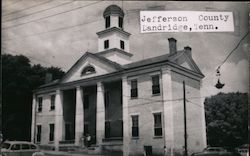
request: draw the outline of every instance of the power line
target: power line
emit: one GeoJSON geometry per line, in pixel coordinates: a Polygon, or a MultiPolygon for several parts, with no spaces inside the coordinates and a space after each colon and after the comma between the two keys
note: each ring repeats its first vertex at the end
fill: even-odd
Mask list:
{"type": "Polygon", "coordinates": [[[186,101],[192,104],[201,108],[205,108],[203,107],[198,104],[186,99],[186,101]]]}
{"type": "MultiPolygon", "coordinates": [[[[27,37],[31,37],[44,34],[48,33],[53,32],[64,30],[72,28],[79,26],[81,26],[92,23],[99,21],[103,20],[102,19],[99,19],[92,21],[84,23],[83,23],[76,25],[71,26],[63,27],[57,29],[53,29],[48,31],[39,33],[35,33],[30,35],[23,35],[17,37],[20,37],[22,39],[27,37]]],[[[11,39],[6,39],[2,41],[9,41],[14,39],[9,38],[11,39]]],[[[135,35],[134,33],[133,36],[135,35]]],[[[76,1],[78,0],[74,0],[76,1]]],[[[129,12],[128,14],[130,14],[129,12]]]]}
{"type": "Polygon", "coordinates": [[[223,64],[224,64],[234,51],[238,48],[242,41],[246,38],[249,33],[249,30],[240,40],[233,50],[232,50],[222,62],[218,67],[217,69],[218,71],[223,64]]]}
{"type": "MultiPolygon", "coordinates": [[[[33,5],[29,7],[25,8],[21,10],[16,11],[8,13],[9,14],[3,14],[3,16],[1,17],[9,16],[9,15],[17,13],[23,11],[30,9],[35,7],[40,6],[47,3],[51,2],[53,0],[51,0],[41,3],[33,5]]],[[[3,22],[4,22],[4,21],[3,20],[3,22]]]]}
{"type": "Polygon", "coordinates": [[[62,14],[73,11],[86,7],[99,3],[105,0],[100,0],[102,1],[93,2],[93,3],[82,6],[69,10],[65,11],[55,14],[47,16],[33,20],[27,22],[12,26],[2,28],[2,30],[6,30],[6,29],[20,26],[26,24],[37,21],[39,21],[39,20],[48,18],[62,14]]]}
{"type": "Polygon", "coordinates": [[[17,0],[17,1],[12,3],[5,6],[3,7],[7,7],[15,5],[15,4],[20,2],[24,0],[17,0]]]}
{"type": "MultiPolygon", "coordinates": [[[[53,32],[65,30],[76,27],[81,26],[82,26],[92,23],[100,21],[102,21],[102,19],[99,19],[92,21],[79,24],[71,26],[63,27],[55,29],[50,30],[45,32],[36,33],[29,35],[22,35],[16,36],[19,38],[23,39],[25,38],[37,36],[48,33],[53,32]]],[[[5,41],[16,40],[14,39],[10,39],[12,38],[3,40],[3,42],[5,41]]],[[[133,36],[140,34],[140,33],[136,34],[133,34],[133,36]]]]}
{"type": "MultiPolygon", "coordinates": [[[[76,27],[81,26],[88,24],[93,23],[100,21],[101,21],[101,19],[97,19],[99,20],[96,20],[88,22],[83,23],[76,25],[71,26],[63,27],[57,29],[53,29],[45,32],[37,33],[29,35],[25,35],[19,36],[18,37],[22,38],[20,39],[31,37],[38,36],[40,35],[49,33],[54,32],[65,30],[76,27]]],[[[2,40],[5,41],[9,41],[14,39],[5,39],[7,40],[2,40]]]]}
{"type": "MultiPolygon", "coordinates": [[[[3,24],[10,21],[16,20],[20,18],[25,18],[23,17],[31,16],[38,13],[53,9],[61,6],[66,5],[70,3],[73,3],[74,1],[75,0],[68,2],[60,4],[59,5],[48,8],[41,10],[39,10],[39,11],[28,14],[21,16],[20,16],[16,18],[11,19],[3,21],[3,24]]],[[[8,28],[10,27],[5,27],[8,28]]]]}

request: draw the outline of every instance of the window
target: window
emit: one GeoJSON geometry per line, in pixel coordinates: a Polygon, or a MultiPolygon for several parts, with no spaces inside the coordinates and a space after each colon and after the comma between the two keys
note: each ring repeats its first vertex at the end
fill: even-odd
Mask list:
{"type": "Polygon", "coordinates": [[[82,69],[81,76],[89,74],[94,73],[96,72],[94,67],[90,65],[86,66],[83,70],[82,69]]]}
{"type": "Polygon", "coordinates": [[[109,28],[110,26],[110,16],[109,16],[105,18],[105,28],[109,28]]]}
{"type": "Polygon", "coordinates": [[[11,148],[11,150],[20,150],[21,149],[21,145],[19,144],[13,144],[11,148]]]}
{"type": "Polygon", "coordinates": [[[108,49],[109,47],[109,40],[105,40],[104,43],[104,49],[108,49]]]}
{"type": "Polygon", "coordinates": [[[105,121],[105,138],[110,138],[110,132],[111,130],[110,121],[105,121]]]}
{"type": "Polygon", "coordinates": [[[89,95],[84,95],[84,102],[83,100],[84,104],[84,109],[88,109],[89,107],[89,95]]]}
{"type": "Polygon", "coordinates": [[[119,17],[119,27],[122,28],[123,28],[123,18],[121,17],[119,17]]]}
{"type": "Polygon", "coordinates": [[[2,149],[9,149],[11,145],[12,144],[7,143],[3,143],[1,146],[2,149]]]}
{"type": "Polygon", "coordinates": [[[36,146],[31,144],[30,147],[32,149],[37,149],[37,147],[36,146]]]}
{"type": "Polygon", "coordinates": [[[41,125],[37,125],[37,141],[38,143],[41,142],[41,136],[42,126],[41,125]]]}
{"type": "Polygon", "coordinates": [[[40,97],[38,99],[38,112],[42,112],[42,105],[43,99],[44,98],[40,97]]]}
{"type": "Polygon", "coordinates": [[[138,97],[138,91],[137,84],[137,80],[131,80],[131,97],[138,97]]]}
{"type": "Polygon", "coordinates": [[[50,129],[49,134],[49,141],[54,141],[54,124],[49,124],[49,131],[50,129]]]}
{"type": "Polygon", "coordinates": [[[30,148],[29,144],[22,144],[22,149],[27,150],[31,149],[30,148]]]}
{"type": "Polygon", "coordinates": [[[161,113],[155,113],[154,116],[154,135],[157,136],[162,136],[162,124],[161,117],[161,113]]]}
{"type": "Polygon", "coordinates": [[[154,75],[156,76],[152,76],[152,94],[159,94],[160,92],[159,76],[160,75],[154,75]]]}
{"type": "Polygon", "coordinates": [[[137,119],[139,119],[138,115],[133,115],[132,118],[132,137],[138,137],[139,135],[139,120],[137,119]]]}
{"type": "Polygon", "coordinates": [[[55,95],[51,95],[50,99],[51,99],[50,111],[51,110],[55,110],[55,95]]]}
{"type": "Polygon", "coordinates": [[[108,90],[106,90],[105,93],[105,107],[107,108],[109,105],[109,100],[110,94],[108,90]]]}
{"type": "Polygon", "coordinates": [[[124,41],[120,40],[120,48],[124,50],[125,48],[124,41]]]}

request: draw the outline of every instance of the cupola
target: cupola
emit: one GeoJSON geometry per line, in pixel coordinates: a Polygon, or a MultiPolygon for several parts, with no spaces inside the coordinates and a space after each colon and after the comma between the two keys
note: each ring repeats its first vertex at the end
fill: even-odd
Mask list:
{"type": "Polygon", "coordinates": [[[97,32],[98,38],[98,54],[114,62],[121,64],[126,64],[131,62],[131,59],[132,55],[129,51],[129,41],[130,33],[124,31],[123,21],[124,15],[125,15],[123,11],[119,6],[115,5],[110,5],[104,10],[103,15],[105,23],[105,29],[99,32],[97,32]]]}
{"type": "Polygon", "coordinates": [[[112,5],[108,6],[105,10],[103,14],[103,16],[105,19],[105,27],[106,29],[112,27],[117,27],[123,29],[123,22],[124,14],[123,10],[118,6],[116,5],[112,5]]]}

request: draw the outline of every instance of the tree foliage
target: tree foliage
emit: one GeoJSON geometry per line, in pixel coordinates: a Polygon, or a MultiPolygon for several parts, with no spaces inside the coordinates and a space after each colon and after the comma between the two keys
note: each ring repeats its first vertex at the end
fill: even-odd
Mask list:
{"type": "Polygon", "coordinates": [[[246,144],[248,140],[248,98],[247,93],[242,93],[236,92],[238,93],[220,93],[214,96],[205,99],[205,108],[206,114],[207,132],[208,144],[211,146],[217,146],[236,147],[242,144],[246,144]]]}
{"type": "Polygon", "coordinates": [[[53,79],[57,79],[63,76],[64,72],[60,68],[54,67],[43,67],[39,64],[35,65],[31,65],[30,60],[26,57],[22,55],[17,56],[13,56],[5,53],[2,57],[2,109],[3,109],[2,113],[2,117],[3,121],[2,123],[3,135],[5,139],[7,138],[11,140],[29,140],[30,138],[31,125],[32,105],[32,90],[45,83],[45,77],[46,73],[50,72],[54,76],[53,79]]]}

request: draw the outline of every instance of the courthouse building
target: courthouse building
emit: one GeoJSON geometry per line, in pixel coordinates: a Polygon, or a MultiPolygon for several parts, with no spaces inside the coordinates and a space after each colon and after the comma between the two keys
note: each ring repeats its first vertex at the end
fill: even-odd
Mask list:
{"type": "Polygon", "coordinates": [[[33,98],[32,131],[32,141],[38,144],[59,150],[63,147],[68,146],[81,146],[81,136],[88,134],[91,136],[91,145],[103,150],[123,151],[124,155],[140,155],[144,153],[145,146],[150,148],[154,154],[163,154],[163,149],[165,145],[169,154],[180,154],[183,152],[184,140],[183,82],[185,82],[186,93],[187,135],[187,143],[189,152],[201,151],[206,145],[206,132],[204,107],[201,101],[200,96],[201,81],[204,76],[192,58],[192,52],[190,47],[185,47],[181,50],[177,50],[176,39],[169,37],[166,41],[166,46],[169,41],[169,50],[164,55],[134,62],[132,61],[133,53],[129,48],[129,39],[131,34],[125,31],[123,25],[124,12],[121,8],[115,5],[111,5],[105,9],[103,14],[104,20],[104,30],[97,32],[98,38],[98,52],[93,53],[87,52],[77,61],[61,79],[46,84],[41,86],[34,91],[33,98]]]}

